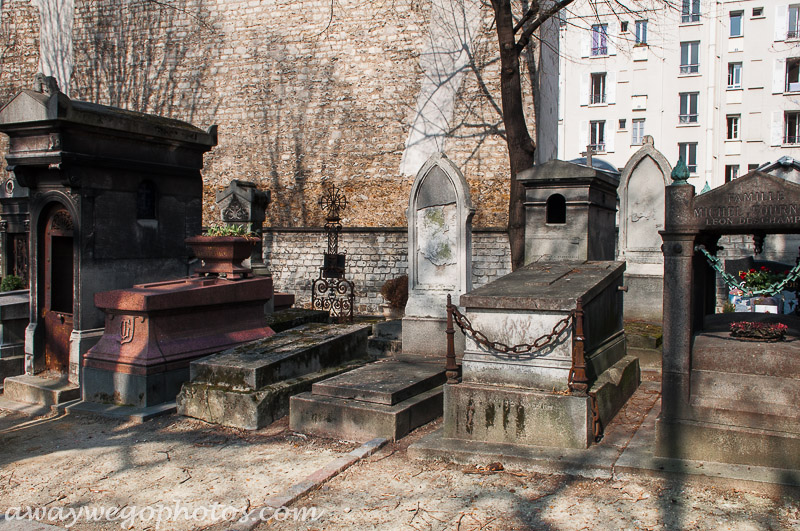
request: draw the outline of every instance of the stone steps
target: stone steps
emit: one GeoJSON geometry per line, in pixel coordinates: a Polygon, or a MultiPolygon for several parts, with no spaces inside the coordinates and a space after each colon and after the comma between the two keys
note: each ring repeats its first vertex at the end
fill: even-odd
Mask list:
{"type": "Polygon", "coordinates": [[[290,395],[310,390],[315,382],[361,366],[367,359],[367,339],[371,328],[366,325],[309,323],[277,334],[271,337],[251,342],[193,362],[190,367],[191,381],[183,386],[176,400],[178,413],[211,422],[244,429],[260,429],[288,413],[290,395]]]}
{"type": "Polygon", "coordinates": [[[5,378],[3,393],[7,399],[19,402],[49,406],[66,402],[80,398],[80,388],[76,385],[69,383],[66,378],[52,378],[28,375],[21,375],[5,378]]]}
{"type": "Polygon", "coordinates": [[[390,357],[394,356],[402,351],[402,320],[391,320],[374,323],[372,329],[372,334],[368,341],[368,351],[371,358],[376,359],[390,357]]]}
{"type": "Polygon", "coordinates": [[[662,365],[662,349],[663,337],[660,325],[639,321],[626,321],[624,325],[627,345],[627,354],[638,357],[642,380],[653,381],[660,381],[662,365]]]}
{"type": "Polygon", "coordinates": [[[446,379],[442,360],[408,358],[382,360],[330,379],[314,384],[311,392],[293,396],[290,400],[290,428],[296,431],[363,442],[378,436],[394,440],[401,438],[412,430],[442,415],[442,385],[446,379]]]}

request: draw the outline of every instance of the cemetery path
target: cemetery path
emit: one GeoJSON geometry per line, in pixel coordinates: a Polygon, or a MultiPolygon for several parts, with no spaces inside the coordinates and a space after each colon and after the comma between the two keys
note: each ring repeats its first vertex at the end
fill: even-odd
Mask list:
{"type": "MultiPolygon", "coordinates": [[[[744,489],[725,489],[700,483],[637,477],[591,479],[504,469],[489,462],[476,466],[410,459],[407,447],[439,427],[438,422],[425,426],[399,442],[389,444],[344,471],[257,529],[301,530],[451,530],[460,531],[529,529],[538,530],[630,529],[729,529],[739,531],[800,528],[800,504],[796,495],[769,496],[744,489]]],[[[156,518],[145,519],[145,507],[172,507],[177,501],[191,513],[198,508],[229,507],[239,511],[259,506],[268,496],[278,494],[359,445],[339,441],[292,434],[285,419],[255,433],[229,429],[174,415],[139,424],[88,416],[56,416],[31,419],[16,413],[0,412],[0,507],[3,511],[20,505],[45,508],[116,507],[123,511],[138,508],[138,519],[123,520],[119,512],[112,521],[79,521],[70,528],[88,531],[119,529],[151,529],[228,531],[231,524],[175,518],[158,525],[156,518]]],[[[602,444],[622,450],[659,397],[653,385],[644,384],[607,430],[602,444]]],[[[25,528],[7,526],[18,522],[0,522],[0,530],[25,528]]],[[[49,521],[62,528],[71,522],[49,521]]]]}
{"type": "MultiPolygon", "coordinates": [[[[72,529],[147,529],[155,525],[141,519],[126,521],[120,515],[160,504],[174,508],[176,500],[191,513],[200,506],[210,510],[216,502],[220,515],[224,506],[244,510],[258,503],[268,495],[278,492],[358,445],[328,441],[324,443],[288,432],[288,418],[257,432],[248,432],[214,426],[197,420],[173,415],[138,424],[91,416],[61,415],[31,419],[17,413],[0,410],[0,508],[3,512],[21,506],[37,508],[121,508],[112,521],[103,523],[78,522],[72,529]]],[[[199,522],[179,520],[160,529],[198,529],[199,522]]],[[[50,522],[65,528],[70,521],[50,522]]]]}

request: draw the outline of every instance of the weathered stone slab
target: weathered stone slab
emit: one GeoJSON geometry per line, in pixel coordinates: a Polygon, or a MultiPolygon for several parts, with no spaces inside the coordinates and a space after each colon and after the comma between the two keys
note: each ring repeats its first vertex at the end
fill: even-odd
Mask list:
{"type": "Polygon", "coordinates": [[[523,445],[565,447],[570,448],[588,448],[592,438],[590,401],[586,396],[558,395],[537,390],[464,383],[444,386],[445,417],[443,429],[443,437],[497,443],[511,443],[523,445]]]}
{"type": "Polygon", "coordinates": [[[226,426],[250,430],[260,429],[283,417],[289,413],[289,400],[291,396],[309,391],[314,383],[360,366],[363,362],[357,361],[334,367],[326,368],[319,371],[269,385],[256,390],[241,390],[195,382],[184,384],[176,400],[178,413],[183,415],[226,426]]]}
{"type": "Polygon", "coordinates": [[[416,363],[398,360],[390,360],[380,363],[376,363],[324,381],[314,384],[312,392],[317,395],[350,399],[379,404],[394,405],[423,392],[443,384],[446,379],[442,363],[416,363]]]}
{"type": "Polygon", "coordinates": [[[58,379],[43,378],[31,375],[21,375],[5,378],[3,393],[6,398],[14,401],[34,404],[51,405],[58,404],[80,398],[80,391],[79,387],[68,382],[66,378],[58,379]]]}
{"type": "Polygon", "coordinates": [[[367,357],[366,344],[371,327],[367,325],[309,323],[280,333],[268,338],[251,342],[193,362],[191,366],[191,382],[196,383],[206,383],[241,390],[258,390],[265,386],[337,365],[348,360],[367,357]]]}
{"type": "Polygon", "coordinates": [[[399,439],[414,429],[433,420],[442,415],[442,387],[436,387],[394,405],[380,404],[305,393],[293,396],[290,400],[290,429],[299,432],[362,442],[378,437],[394,440],[399,439]]]}

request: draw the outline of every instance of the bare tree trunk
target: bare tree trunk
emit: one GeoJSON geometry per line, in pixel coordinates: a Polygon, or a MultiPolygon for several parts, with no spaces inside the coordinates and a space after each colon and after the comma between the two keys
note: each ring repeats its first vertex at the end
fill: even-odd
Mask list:
{"type": "Polygon", "coordinates": [[[519,57],[520,51],[515,41],[514,25],[510,0],[491,0],[495,16],[501,63],[501,91],[502,107],[510,164],[510,187],[508,232],[511,254],[512,271],[520,267],[524,264],[524,239],[525,217],[523,202],[524,188],[516,179],[519,172],[533,166],[535,146],[529,133],[524,114],[519,57]]]}

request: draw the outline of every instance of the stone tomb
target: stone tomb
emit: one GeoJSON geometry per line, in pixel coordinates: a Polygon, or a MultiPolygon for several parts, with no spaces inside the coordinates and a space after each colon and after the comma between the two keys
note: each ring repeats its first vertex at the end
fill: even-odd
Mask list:
{"type": "Polygon", "coordinates": [[[106,312],[105,331],[101,339],[83,358],[83,400],[144,408],[173,400],[184,382],[189,381],[189,368],[191,360],[244,343],[274,335],[264,319],[263,306],[272,295],[272,279],[267,277],[236,280],[202,277],[139,285],[126,289],[95,294],[95,305],[106,312]]]}
{"type": "Polygon", "coordinates": [[[654,147],[653,139],[650,135],[644,137],[644,144],[628,161],[622,173],[619,191],[620,203],[618,247],[618,259],[626,261],[625,284],[629,287],[625,298],[625,318],[660,322],[662,318],[663,258],[659,231],[664,228],[664,187],[670,183],[669,176],[672,170],[666,158],[654,147]]]}
{"type": "Polygon", "coordinates": [[[462,365],[462,382],[444,385],[444,417],[443,438],[523,445],[586,448],[594,441],[593,399],[596,403],[600,426],[606,425],[639,385],[639,360],[626,354],[625,336],[622,327],[622,279],[624,263],[607,261],[592,262],[536,262],[462,296],[460,302],[473,327],[490,339],[510,346],[530,344],[567,320],[565,331],[544,348],[529,353],[511,354],[488,349],[468,334],[462,365]],[[580,299],[583,313],[570,318],[580,299]],[[580,383],[580,367],[585,365],[586,379],[580,383]],[[583,334],[576,326],[577,319],[582,322],[583,334]]]}
{"type": "Polygon", "coordinates": [[[656,456],[793,469],[800,470],[800,415],[796,406],[800,395],[800,320],[797,316],[743,313],[715,314],[715,273],[697,247],[701,245],[713,255],[718,251],[717,242],[722,234],[753,234],[758,241],[766,234],[797,234],[800,230],[800,185],[769,174],[754,171],[699,196],[682,175],[666,188],[665,228],[662,233],[664,260],[664,294],[662,408],[656,426],[656,456]],[[780,322],[788,326],[787,340],[779,343],[743,342],[729,336],[730,321],[757,321],[780,322]]]}
{"type": "Polygon", "coordinates": [[[362,365],[366,361],[369,326],[349,324],[308,323],[267,338],[247,343],[198,360],[191,363],[191,381],[184,384],[177,400],[178,413],[227,426],[245,429],[259,429],[286,415],[289,411],[290,396],[309,390],[314,383],[362,365]]]}
{"type": "Polygon", "coordinates": [[[201,233],[202,176],[203,154],[217,143],[215,127],[204,131],[185,122],[73,100],[60,92],[52,77],[40,80],[34,90],[24,90],[0,110],[0,130],[9,136],[8,166],[20,185],[30,189],[30,320],[25,337],[26,375],[46,373],[78,383],[82,355],[101,338],[105,315],[94,304],[95,293],[187,275],[189,254],[184,238],[201,233]]]}
{"type": "MultiPolygon", "coordinates": [[[[403,320],[402,333],[403,352],[407,354],[432,354],[445,355],[445,331],[446,297],[449,293],[455,298],[471,289],[471,220],[474,213],[466,180],[456,166],[442,152],[433,155],[419,171],[412,187],[407,214],[408,219],[409,263],[409,296],[403,320]]],[[[463,336],[457,339],[463,351],[463,336]]]]}
{"type": "Polygon", "coordinates": [[[619,174],[571,162],[554,160],[518,173],[518,180],[525,188],[526,227],[525,232],[525,263],[536,261],[584,260],[613,260],[615,251],[615,232],[616,192],[619,181],[619,174]]]}

